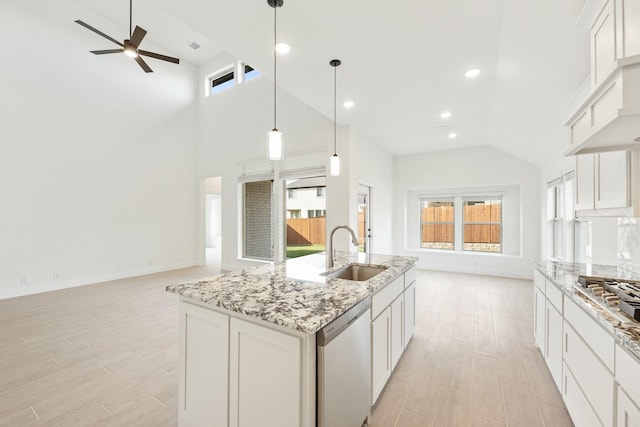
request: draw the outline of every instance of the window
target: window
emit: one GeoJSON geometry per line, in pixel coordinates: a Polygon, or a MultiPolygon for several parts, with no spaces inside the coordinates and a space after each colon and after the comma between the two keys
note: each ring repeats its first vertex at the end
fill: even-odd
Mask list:
{"type": "Polygon", "coordinates": [[[502,200],[498,198],[474,198],[463,200],[463,251],[490,252],[502,252],[502,200]]]}
{"type": "Polygon", "coordinates": [[[326,216],[326,210],[322,209],[323,210],[308,210],[307,213],[307,217],[310,218],[318,218],[326,216]]]}
{"type": "Polygon", "coordinates": [[[261,75],[259,71],[248,65],[238,61],[235,65],[231,64],[216,72],[206,77],[207,89],[205,96],[216,94],[234,86],[255,78],[261,75]]]}
{"type": "Polygon", "coordinates": [[[262,74],[261,73],[250,66],[248,65],[244,65],[244,81],[248,81],[260,76],[262,74]]]}
{"type": "Polygon", "coordinates": [[[291,209],[287,210],[287,218],[290,219],[297,219],[301,218],[301,210],[299,209],[291,209]]]}
{"type": "Polygon", "coordinates": [[[420,200],[421,220],[421,247],[432,249],[445,249],[454,250],[454,200],[442,200],[432,199],[430,200],[420,200]]]}
{"type": "Polygon", "coordinates": [[[209,79],[211,88],[210,91],[211,94],[215,94],[232,87],[235,85],[234,73],[233,69],[229,71],[215,77],[209,79]]]}
{"type": "Polygon", "coordinates": [[[244,258],[250,258],[272,260],[274,256],[273,247],[274,236],[273,229],[272,213],[273,193],[273,180],[249,182],[244,183],[244,237],[244,258]]]}
{"type": "Polygon", "coordinates": [[[290,199],[296,199],[297,197],[297,189],[288,189],[287,192],[287,197],[290,199]]]}
{"type": "Polygon", "coordinates": [[[549,240],[549,256],[554,259],[569,261],[573,260],[573,193],[574,173],[570,172],[548,183],[547,198],[547,224],[549,240]]]}
{"type": "Polygon", "coordinates": [[[326,187],[317,187],[316,190],[316,196],[319,197],[326,197],[326,187]]]}

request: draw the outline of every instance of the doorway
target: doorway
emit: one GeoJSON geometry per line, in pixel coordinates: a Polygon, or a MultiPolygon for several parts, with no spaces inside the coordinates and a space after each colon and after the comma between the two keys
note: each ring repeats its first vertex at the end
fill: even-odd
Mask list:
{"type": "Polygon", "coordinates": [[[366,185],[358,184],[358,204],[357,208],[358,216],[358,230],[359,252],[361,252],[369,254],[371,250],[371,235],[370,212],[370,203],[371,187],[366,185]]]}
{"type": "Polygon", "coordinates": [[[215,266],[219,268],[221,264],[222,230],[222,197],[221,177],[209,177],[204,179],[205,199],[205,262],[207,266],[215,266]]]}

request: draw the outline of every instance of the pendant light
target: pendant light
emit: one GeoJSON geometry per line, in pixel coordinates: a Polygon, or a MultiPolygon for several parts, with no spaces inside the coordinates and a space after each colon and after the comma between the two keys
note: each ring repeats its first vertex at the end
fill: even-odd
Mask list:
{"type": "Polygon", "coordinates": [[[340,176],[340,160],[337,154],[337,126],[336,122],[337,100],[337,67],[341,65],[341,60],[337,59],[330,60],[330,64],[334,69],[334,118],[333,122],[334,126],[334,152],[330,159],[330,176],[340,176]]]}
{"type": "Polygon", "coordinates": [[[274,62],[273,60],[274,68],[274,94],[273,98],[274,102],[273,108],[274,116],[274,125],[272,130],[267,133],[268,141],[268,155],[270,160],[278,160],[283,158],[283,137],[281,132],[277,128],[277,58],[277,52],[275,48],[277,41],[277,8],[283,6],[283,0],[267,0],[269,6],[274,9],[274,41],[273,48],[274,62]]]}

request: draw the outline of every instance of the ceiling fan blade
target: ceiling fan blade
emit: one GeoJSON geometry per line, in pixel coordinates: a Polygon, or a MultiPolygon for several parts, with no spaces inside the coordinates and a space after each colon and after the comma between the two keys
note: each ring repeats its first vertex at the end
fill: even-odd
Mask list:
{"type": "Polygon", "coordinates": [[[146,73],[148,73],[153,72],[153,71],[143,59],[138,55],[134,59],[146,73]]]}
{"type": "Polygon", "coordinates": [[[180,59],[176,58],[167,56],[160,54],[139,49],[138,51],[140,55],[142,55],[174,63],[179,64],[180,59]]]}
{"type": "Polygon", "coordinates": [[[124,52],[124,49],[111,49],[107,50],[101,50],[89,51],[92,53],[97,55],[110,54],[116,53],[120,53],[124,52]]]}
{"type": "Polygon", "coordinates": [[[120,42],[102,32],[80,20],[76,20],[75,22],[84,27],[98,34],[107,39],[120,46],[124,45],[120,42]]]}
{"type": "Polygon", "coordinates": [[[138,26],[136,26],[130,38],[129,43],[135,47],[136,48],[137,48],[147,33],[147,31],[142,28],[138,26]]]}

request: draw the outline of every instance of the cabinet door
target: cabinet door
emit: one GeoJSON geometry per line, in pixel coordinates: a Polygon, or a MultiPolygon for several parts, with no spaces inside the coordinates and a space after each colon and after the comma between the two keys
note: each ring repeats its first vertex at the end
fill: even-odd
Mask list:
{"type": "Polygon", "coordinates": [[[558,388],[562,390],[562,381],[563,333],[563,319],[561,315],[547,299],[546,311],[547,317],[546,340],[546,347],[545,358],[547,365],[558,388]]]}
{"type": "Polygon", "coordinates": [[[180,306],[180,340],[179,417],[181,426],[203,426],[207,425],[226,426],[228,422],[227,412],[228,380],[228,331],[229,317],[216,312],[183,302],[180,306]]]}
{"type": "Polygon", "coordinates": [[[302,400],[301,386],[302,352],[302,343],[300,338],[238,319],[232,317],[230,326],[229,379],[229,411],[230,427],[249,427],[262,426],[297,427],[301,426],[302,400]],[[273,392],[276,384],[277,392],[273,392]]]}
{"type": "Polygon", "coordinates": [[[640,426],[640,410],[621,387],[618,387],[617,423],[617,427],[627,427],[640,426]]]}
{"type": "Polygon", "coordinates": [[[395,299],[391,305],[391,369],[394,369],[403,352],[404,346],[404,336],[403,332],[404,314],[404,295],[402,294],[395,299]]]}
{"type": "Polygon", "coordinates": [[[415,281],[405,290],[404,297],[404,342],[405,348],[413,336],[415,327],[415,281]]]}
{"type": "Polygon", "coordinates": [[[371,365],[372,369],[372,405],[375,403],[386,383],[391,373],[391,347],[390,343],[391,333],[391,307],[386,307],[371,323],[371,329],[372,361],[371,365]]]}
{"type": "Polygon", "coordinates": [[[615,0],[608,0],[603,10],[590,31],[591,41],[591,55],[592,87],[594,88],[601,84],[610,74],[615,69],[617,57],[616,48],[616,30],[614,10],[614,4],[615,0]]]}
{"type": "Polygon", "coordinates": [[[597,416],[568,367],[564,364],[563,369],[563,380],[562,396],[572,420],[575,426],[580,426],[599,427],[603,425],[597,416]]]}
{"type": "Polygon", "coordinates": [[[595,185],[595,155],[593,154],[576,155],[576,175],[575,184],[576,188],[575,195],[575,209],[577,210],[594,209],[595,205],[594,197],[595,185]]]}
{"type": "Polygon", "coordinates": [[[536,286],[534,286],[534,333],[536,344],[544,356],[546,354],[545,341],[546,319],[546,298],[540,289],[536,286]]]}
{"type": "Polygon", "coordinates": [[[598,153],[597,157],[595,205],[595,209],[606,208],[624,208],[630,206],[630,188],[629,184],[630,174],[630,158],[628,150],[611,152],[598,153]]]}

